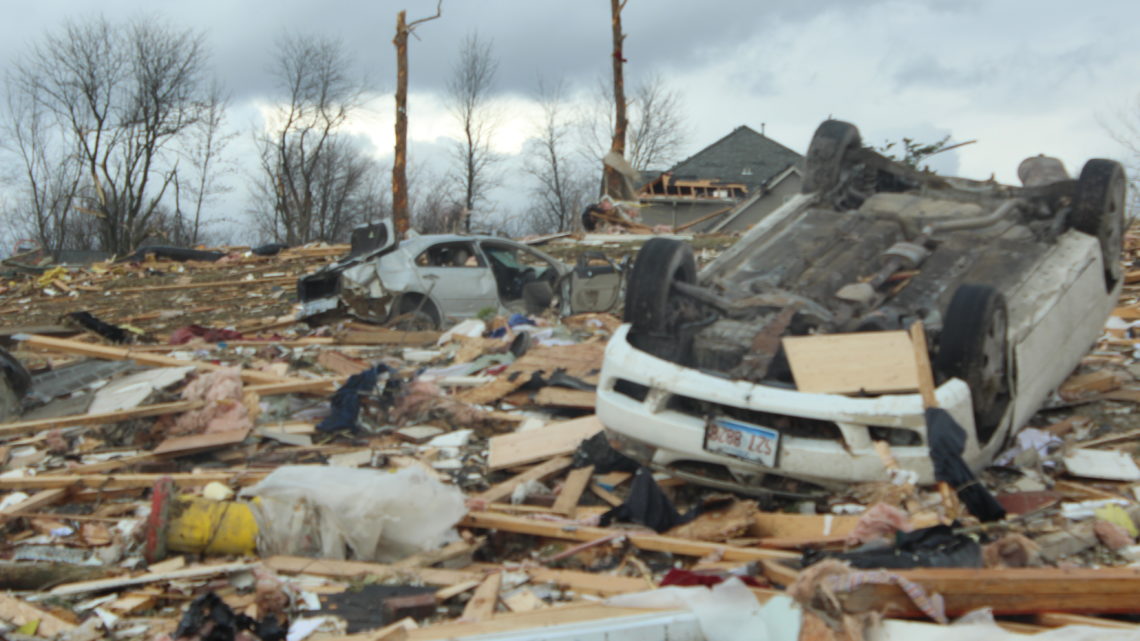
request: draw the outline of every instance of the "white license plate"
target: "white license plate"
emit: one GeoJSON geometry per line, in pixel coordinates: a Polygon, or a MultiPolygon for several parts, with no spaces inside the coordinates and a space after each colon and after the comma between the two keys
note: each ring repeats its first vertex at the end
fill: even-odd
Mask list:
{"type": "Polygon", "coordinates": [[[759,463],[768,467],[776,467],[780,433],[775,430],[725,418],[715,418],[706,425],[704,448],[710,452],[724,454],[759,463]]]}

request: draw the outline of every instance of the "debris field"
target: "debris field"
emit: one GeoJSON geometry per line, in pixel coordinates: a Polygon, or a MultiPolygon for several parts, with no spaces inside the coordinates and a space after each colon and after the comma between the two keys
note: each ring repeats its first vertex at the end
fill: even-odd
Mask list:
{"type": "MultiPolygon", "coordinates": [[[[856,484],[823,498],[786,494],[748,497],[692,485],[639,466],[611,448],[592,408],[606,341],[623,321],[613,314],[485,316],[438,331],[406,331],[349,320],[313,327],[296,322],[296,280],[347,253],[347,245],[298,247],[268,257],[231,247],[214,263],[139,257],[135,262],[6,269],[0,285],[0,340],[32,376],[29,390],[0,428],[0,636],[12,639],[291,639],[606,638],[605,630],[628,630],[639,638],[737,639],[1014,638],[1140,638],[1140,419],[1140,333],[1140,229],[1125,235],[1124,294],[1094,350],[980,479],[1007,516],[980,523],[946,484],[916,486],[882,441],[883,481],[856,484]],[[936,636],[957,625],[960,636],[936,636]]],[[[599,247],[572,237],[549,239],[545,250],[563,257],[599,247]]],[[[610,255],[632,252],[638,237],[613,235],[600,246],[610,255]]],[[[734,239],[700,238],[699,262],[708,262],[734,239]]]]}

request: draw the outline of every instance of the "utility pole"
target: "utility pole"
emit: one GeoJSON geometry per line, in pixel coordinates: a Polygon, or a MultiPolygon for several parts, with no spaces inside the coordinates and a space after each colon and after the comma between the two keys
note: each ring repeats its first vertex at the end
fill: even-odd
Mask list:
{"type": "MultiPolygon", "coordinates": [[[[627,122],[623,67],[625,60],[623,56],[623,43],[625,36],[622,32],[621,13],[628,0],[611,0],[611,15],[613,48],[612,57],[615,115],[613,136],[609,156],[617,155],[624,158],[627,122]]],[[[620,199],[626,196],[625,180],[622,174],[608,162],[603,164],[603,190],[606,195],[620,199]]]]}
{"type": "Polygon", "coordinates": [[[408,73],[407,50],[408,35],[414,33],[415,27],[427,21],[440,18],[442,0],[438,0],[436,15],[419,19],[410,23],[406,23],[406,11],[401,10],[397,16],[396,34],[393,41],[397,55],[397,85],[395,97],[396,106],[395,129],[395,145],[392,186],[393,220],[397,237],[401,239],[405,237],[410,225],[406,168],[407,134],[407,77],[408,73]]]}

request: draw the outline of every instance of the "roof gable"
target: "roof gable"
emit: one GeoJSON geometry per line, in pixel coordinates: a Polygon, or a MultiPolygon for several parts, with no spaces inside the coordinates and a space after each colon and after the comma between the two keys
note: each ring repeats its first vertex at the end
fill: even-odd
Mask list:
{"type": "Polygon", "coordinates": [[[675,180],[715,180],[727,183],[742,183],[748,186],[749,192],[753,193],[771,179],[802,159],[800,154],[746,126],[739,126],[729,134],[676,165],[669,172],[675,180]]]}

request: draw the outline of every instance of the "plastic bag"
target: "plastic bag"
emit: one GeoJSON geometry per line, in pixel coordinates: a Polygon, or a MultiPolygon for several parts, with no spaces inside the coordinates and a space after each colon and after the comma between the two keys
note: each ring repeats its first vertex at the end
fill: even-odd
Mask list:
{"type": "Polygon", "coordinates": [[[258,549],[262,556],[278,554],[384,562],[396,560],[417,552],[436,548],[455,539],[454,525],[466,512],[464,496],[458,488],[444,484],[419,467],[406,468],[393,473],[379,470],[314,466],[285,466],[277,469],[256,485],[243,491],[243,495],[258,497],[251,504],[259,526],[258,549]]]}

